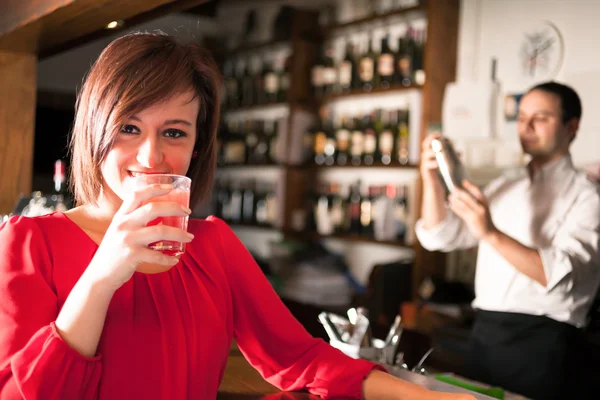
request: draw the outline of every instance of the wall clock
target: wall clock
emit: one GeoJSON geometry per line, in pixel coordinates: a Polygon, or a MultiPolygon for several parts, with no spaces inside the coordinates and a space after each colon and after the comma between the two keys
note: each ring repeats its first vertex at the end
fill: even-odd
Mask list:
{"type": "Polygon", "coordinates": [[[522,76],[533,81],[538,81],[551,80],[555,79],[562,65],[564,54],[564,43],[562,35],[556,26],[552,23],[548,21],[539,21],[523,29],[523,35],[521,40],[519,57],[520,61],[520,68],[522,76]]]}

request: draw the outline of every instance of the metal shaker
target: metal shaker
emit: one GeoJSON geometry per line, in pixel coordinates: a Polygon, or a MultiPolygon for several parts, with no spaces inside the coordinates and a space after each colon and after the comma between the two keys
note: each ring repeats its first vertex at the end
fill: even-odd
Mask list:
{"type": "Polygon", "coordinates": [[[464,167],[458,156],[450,139],[441,135],[440,137],[432,140],[431,147],[435,154],[438,165],[438,173],[447,193],[452,193],[456,187],[462,188],[462,182],[465,177],[464,167]]]}

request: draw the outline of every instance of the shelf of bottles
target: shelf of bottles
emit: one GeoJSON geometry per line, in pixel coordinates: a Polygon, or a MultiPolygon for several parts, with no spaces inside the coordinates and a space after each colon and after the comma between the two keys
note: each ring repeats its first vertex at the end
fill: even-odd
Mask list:
{"type": "Polygon", "coordinates": [[[255,120],[248,119],[242,120],[230,119],[227,124],[222,124],[217,141],[218,148],[217,153],[217,164],[219,168],[228,168],[254,166],[260,167],[273,166],[277,166],[279,158],[277,151],[278,150],[277,141],[279,137],[279,120],[275,119],[255,120]]]}
{"type": "Polygon", "coordinates": [[[237,111],[250,111],[275,106],[282,106],[286,105],[290,79],[290,58],[289,51],[284,50],[267,52],[260,49],[256,51],[247,53],[232,53],[223,65],[224,85],[222,104],[225,113],[237,111]]]}
{"type": "Polygon", "coordinates": [[[410,212],[408,205],[409,187],[405,185],[388,184],[382,185],[366,185],[360,181],[350,184],[344,184],[337,182],[320,183],[313,190],[308,200],[305,227],[301,232],[287,232],[290,236],[308,239],[319,239],[328,238],[359,242],[384,244],[398,246],[407,246],[406,238],[410,212]]]}
{"type": "Polygon", "coordinates": [[[214,187],[210,213],[220,218],[234,226],[240,226],[269,229],[275,228],[278,224],[279,218],[279,206],[275,187],[275,183],[266,181],[251,179],[245,179],[243,180],[222,178],[217,180],[214,187]]]}
{"type": "Polygon", "coordinates": [[[320,56],[311,70],[311,82],[315,96],[324,104],[342,98],[369,94],[398,92],[414,89],[420,89],[425,84],[424,53],[426,42],[426,30],[423,24],[415,26],[402,22],[404,31],[389,27],[368,27],[354,35],[327,38],[320,50],[320,56]],[[398,44],[393,47],[392,42],[398,44]]]}
{"type": "Polygon", "coordinates": [[[403,168],[416,168],[415,164],[410,164],[409,151],[409,126],[410,112],[408,108],[398,109],[377,109],[365,115],[337,115],[334,119],[325,107],[321,111],[321,119],[312,127],[307,130],[304,141],[305,168],[352,167],[403,168]]]}

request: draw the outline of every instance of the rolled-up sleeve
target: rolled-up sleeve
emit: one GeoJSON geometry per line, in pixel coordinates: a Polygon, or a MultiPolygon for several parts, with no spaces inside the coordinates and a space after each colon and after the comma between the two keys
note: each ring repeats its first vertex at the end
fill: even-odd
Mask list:
{"type": "Polygon", "coordinates": [[[560,222],[551,247],[538,249],[547,281],[545,289],[549,291],[560,285],[567,285],[569,290],[575,285],[592,285],[597,288],[600,277],[600,194],[598,189],[587,191],[580,196],[573,205],[570,210],[560,222]]]}
{"type": "Polygon", "coordinates": [[[424,222],[421,218],[416,222],[415,231],[416,235],[419,241],[424,248],[430,251],[440,251],[447,252],[459,249],[463,249],[475,247],[478,243],[477,239],[470,232],[462,220],[447,208],[447,217],[437,225],[429,229],[424,228],[424,222]]]}

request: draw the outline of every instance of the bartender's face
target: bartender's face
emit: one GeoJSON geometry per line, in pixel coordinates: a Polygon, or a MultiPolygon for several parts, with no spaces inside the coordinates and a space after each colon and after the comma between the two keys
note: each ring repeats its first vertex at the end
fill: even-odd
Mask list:
{"type": "Polygon", "coordinates": [[[573,123],[562,123],[562,116],[560,98],[553,94],[538,90],[534,90],[526,94],[520,102],[518,120],[518,132],[521,144],[524,152],[534,157],[546,160],[550,160],[559,156],[567,153],[570,141],[575,133],[572,128],[573,123]]]}

